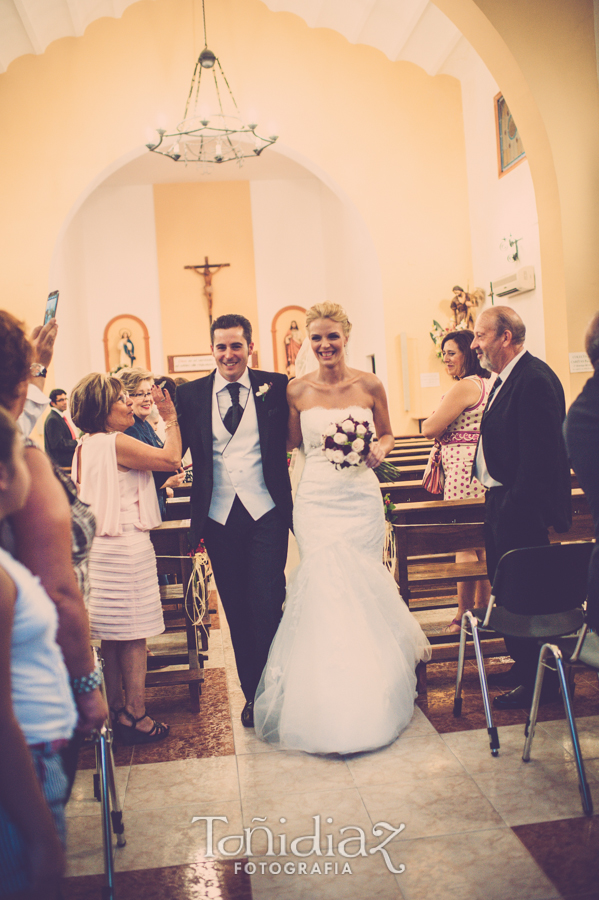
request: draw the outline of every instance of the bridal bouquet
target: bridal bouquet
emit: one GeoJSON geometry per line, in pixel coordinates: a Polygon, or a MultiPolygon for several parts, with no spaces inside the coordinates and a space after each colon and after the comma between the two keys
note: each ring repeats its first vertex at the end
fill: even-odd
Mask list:
{"type": "Polygon", "coordinates": [[[371,441],[375,437],[370,422],[358,422],[352,416],[348,416],[340,422],[330,424],[326,429],[322,437],[322,450],[329,461],[338,469],[359,466],[368,455],[371,441]]]}

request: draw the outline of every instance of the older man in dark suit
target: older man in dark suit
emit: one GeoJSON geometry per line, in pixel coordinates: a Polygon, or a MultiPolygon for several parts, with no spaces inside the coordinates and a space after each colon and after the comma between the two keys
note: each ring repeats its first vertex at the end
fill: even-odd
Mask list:
{"type": "Polygon", "coordinates": [[[71,467],[73,456],[77,443],[75,432],[67,417],[67,393],[62,389],[55,388],[50,393],[50,411],[44,423],[44,439],[45,451],[59,467],[71,467]]]}
{"type": "MultiPolygon", "coordinates": [[[[485,537],[489,578],[492,582],[499,558],[508,550],[549,544],[548,529],[551,525],[559,532],[567,531],[571,523],[571,490],[569,469],[562,430],[565,413],[565,399],[561,383],[549,366],[524,349],[525,327],[519,315],[509,307],[497,306],[484,311],[476,321],[472,346],[483,366],[497,374],[482,421],[473,472],[487,489],[485,509],[485,537]]],[[[515,662],[510,672],[489,681],[513,687],[510,692],[495,698],[494,707],[506,709],[525,708],[530,705],[539,651],[536,641],[506,638],[506,645],[515,662]]],[[[548,702],[557,697],[557,682],[549,678],[541,701],[548,702]]]]}
{"type": "Polygon", "coordinates": [[[287,376],[250,369],[247,364],[253,349],[251,324],[241,315],[222,315],[211,326],[212,349],[217,369],[208,376],[177,387],[177,402],[184,452],[188,446],[192,453],[194,476],[191,497],[193,542],[204,539],[230,629],[241,686],[246,699],[241,722],[247,727],[253,726],[254,695],[280,620],[285,596],[285,566],[292,506],[286,451],[288,408],[286,397],[287,376]]]}
{"type": "Polygon", "coordinates": [[[566,421],[565,434],[570,461],[591,508],[595,530],[595,545],[589,568],[587,611],[587,621],[590,628],[581,649],[580,658],[591,665],[599,666],[599,313],[596,313],[587,329],[585,347],[594,369],[594,374],[586,383],[581,393],[571,405],[566,421]]]}

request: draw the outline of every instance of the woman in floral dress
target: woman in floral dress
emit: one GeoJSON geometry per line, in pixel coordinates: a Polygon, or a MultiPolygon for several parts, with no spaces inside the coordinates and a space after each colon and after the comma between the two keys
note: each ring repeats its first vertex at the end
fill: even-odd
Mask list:
{"type": "MultiPolygon", "coordinates": [[[[482,368],[476,355],[471,349],[474,333],[465,329],[451,332],[444,337],[442,344],[443,360],[451,377],[457,382],[443,397],[438,409],[423,423],[422,430],[426,437],[439,439],[442,449],[442,462],[445,478],[443,500],[471,499],[484,496],[484,486],[476,479],[471,479],[471,471],[479,437],[480,425],[492,383],[491,373],[482,368]]],[[[457,582],[458,610],[447,630],[451,633],[459,633],[462,616],[466,609],[486,606],[491,588],[487,578],[477,581],[457,582]]],[[[485,556],[483,549],[471,550],[456,553],[456,562],[461,563],[483,560],[485,556]]]]}

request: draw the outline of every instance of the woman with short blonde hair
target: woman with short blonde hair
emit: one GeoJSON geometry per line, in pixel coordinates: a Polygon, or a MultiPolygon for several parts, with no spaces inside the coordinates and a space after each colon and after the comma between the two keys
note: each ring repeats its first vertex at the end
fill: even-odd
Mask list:
{"type": "Polygon", "coordinates": [[[150,371],[142,367],[135,367],[131,368],[123,368],[117,373],[117,377],[121,382],[127,393],[130,395],[134,394],[139,388],[142,382],[152,380],[153,377],[150,371]]]}

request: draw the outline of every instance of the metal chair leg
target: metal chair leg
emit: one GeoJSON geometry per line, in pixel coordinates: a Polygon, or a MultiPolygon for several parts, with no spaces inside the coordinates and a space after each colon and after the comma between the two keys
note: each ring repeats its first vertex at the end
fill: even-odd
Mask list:
{"type": "Polygon", "coordinates": [[[573,716],[562,654],[558,647],[551,647],[554,653],[566,716],[569,725],[571,738],[573,746],[579,781],[579,788],[583,810],[586,816],[593,816],[593,802],[585,771],[575,720],[573,716]]]}
{"type": "Polygon", "coordinates": [[[479,633],[478,621],[473,615],[471,619],[472,635],[476,658],[487,727],[490,743],[491,754],[497,757],[500,746],[497,729],[493,724],[490,700],[479,633]]]}
{"type": "Polygon", "coordinates": [[[467,610],[462,617],[460,636],[456,682],[453,710],[454,717],[460,717],[462,708],[462,696],[461,696],[467,634],[466,627],[469,614],[472,619],[472,614],[467,610]]]}
{"type": "Polygon", "coordinates": [[[553,647],[548,644],[544,644],[541,649],[538,662],[531,708],[525,727],[525,736],[526,738],[522,758],[527,763],[530,759],[530,753],[536,725],[539,705],[545,670],[545,659],[553,647]]]}

